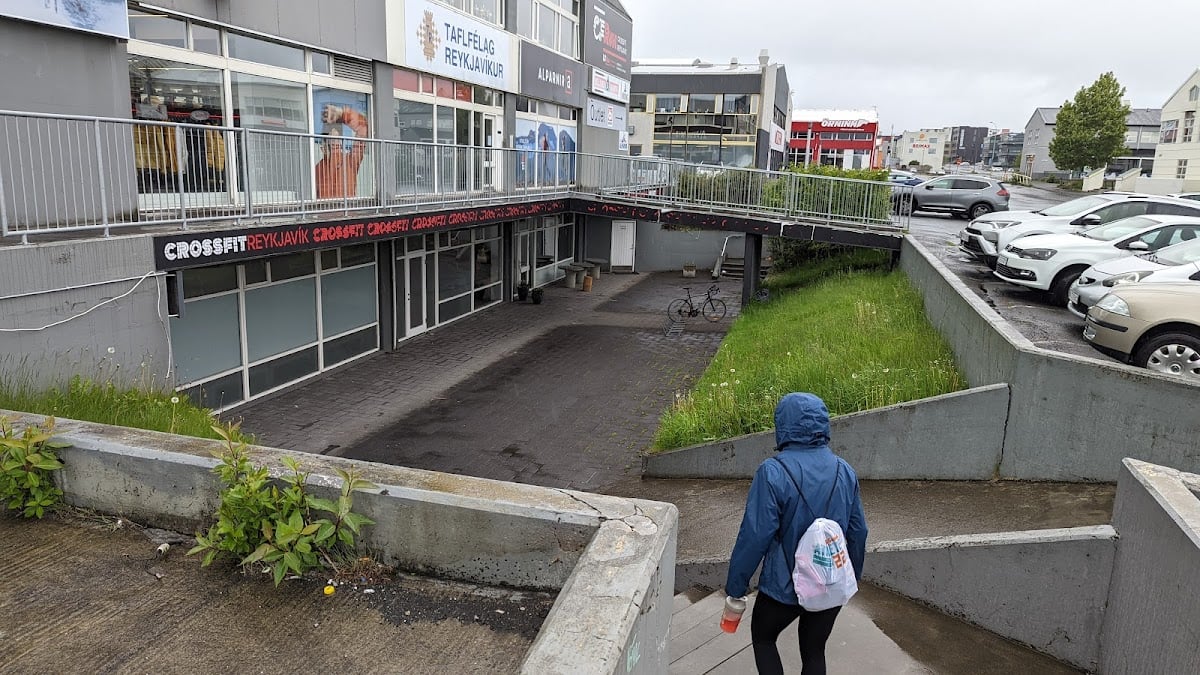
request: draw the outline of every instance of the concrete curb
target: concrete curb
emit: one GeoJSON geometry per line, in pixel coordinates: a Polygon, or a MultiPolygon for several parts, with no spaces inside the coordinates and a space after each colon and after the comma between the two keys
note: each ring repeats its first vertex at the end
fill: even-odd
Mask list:
{"type": "MultiPolygon", "coordinates": [[[[557,600],[527,656],[522,673],[567,672],[578,673],[665,672],[669,662],[667,651],[679,513],[673,504],[554,489],[252,446],[251,459],[277,476],[285,474],[282,458],[293,457],[309,475],[309,488],[315,496],[335,497],[341,482],[333,469],[354,470],[378,487],[355,494],[355,510],[377,522],[360,537],[360,543],[406,570],[483,584],[558,591],[557,600]]],[[[207,524],[215,511],[220,483],[211,470],[218,462],[211,455],[223,447],[220,442],[69,420],[57,420],[55,440],[71,445],[61,452],[65,466],[55,476],[69,503],[101,512],[122,515],[151,526],[194,532],[207,524]]],[[[0,410],[18,426],[42,422],[42,416],[0,410]]]]}

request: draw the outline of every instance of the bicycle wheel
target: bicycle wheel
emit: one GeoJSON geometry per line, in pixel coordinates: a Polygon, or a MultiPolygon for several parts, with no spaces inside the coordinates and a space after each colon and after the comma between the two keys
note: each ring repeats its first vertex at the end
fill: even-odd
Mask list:
{"type": "Polygon", "coordinates": [[[725,317],[727,309],[726,305],[721,299],[710,298],[702,307],[704,317],[711,322],[715,322],[719,321],[725,317]]]}
{"type": "Polygon", "coordinates": [[[677,299],[670,302],[667,309],[667,314],[671,320],[679,321],[686,317],[688,312],[688,302],[684,299],[677,299]]]}

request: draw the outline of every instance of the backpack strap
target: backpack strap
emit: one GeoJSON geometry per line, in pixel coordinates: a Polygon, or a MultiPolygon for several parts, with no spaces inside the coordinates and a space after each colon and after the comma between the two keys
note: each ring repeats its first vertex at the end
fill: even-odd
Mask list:
{"type": "MultiPolygon", "coordinates": [[[[837,457],[837,469],[831,490],[825,506],[820,515],[814,511],[808,503],[802,488],[802,475],[799,483],[790,470],[776,455],[770,458],[778,463],[795,486],[800,499],[813,515],[819,518],[828,513],[834,497],[842,469],[842,460],[837,457]]],[[[791,522],[795,515],[796,507],[789,513],[786,526],[777,531],[776,538],[782,543],[782,533],[790,528],[791,522]]]]}

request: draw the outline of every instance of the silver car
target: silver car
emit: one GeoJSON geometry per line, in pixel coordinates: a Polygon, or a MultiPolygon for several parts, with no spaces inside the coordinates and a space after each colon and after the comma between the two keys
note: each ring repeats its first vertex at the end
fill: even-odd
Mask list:
{"type": "Polygon", "coordinates": [[[907,214],[918,211],[951,213],[969,219],[974,219],[996,211],[1007,211],[1010,195],[1003,183],[994,179],[978,175],[952,175],[932,179],[912,187],[911,191],[896,190],[893,199],[898,213],[907,214]]]}
{"type": "Polygon", "coordinates": [[[1101,262],[1085,270],[1068,291],[1068,309],[1079,318],[1085,318],[1088,309],[1116,287],[1138,282],[1161,283],[1200,281],[1200,236],[1156,251],[1101,262]]]}

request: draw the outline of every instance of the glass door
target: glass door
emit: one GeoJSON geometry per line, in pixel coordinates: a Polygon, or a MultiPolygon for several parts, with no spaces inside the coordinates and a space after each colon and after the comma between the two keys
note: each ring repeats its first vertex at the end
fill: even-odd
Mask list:
{"type": "Polygon", "coordinates": [[[474,190],[491,191],[498,190],[497,180],[500,174],[497,162],[500,155],[494,149],[499,145],[496,141],[496,134],[500,127],[496,115],[480,112],[473,112],[473,119],[472,130],[474,148],[472,152],[473,176],[473,186],[474,190]]]}
{"type": "Polygon", "coordinates": [[[403,247],[396,259],[395,272],[395,300],[396,304],[395,339],[397,343],[406,338],[412,337],[426,331],[430,326],[427,297],[427,268],[426,253],[422,235],[408,237],[406,241],[408,253],[403,253],[403,247]]]}

